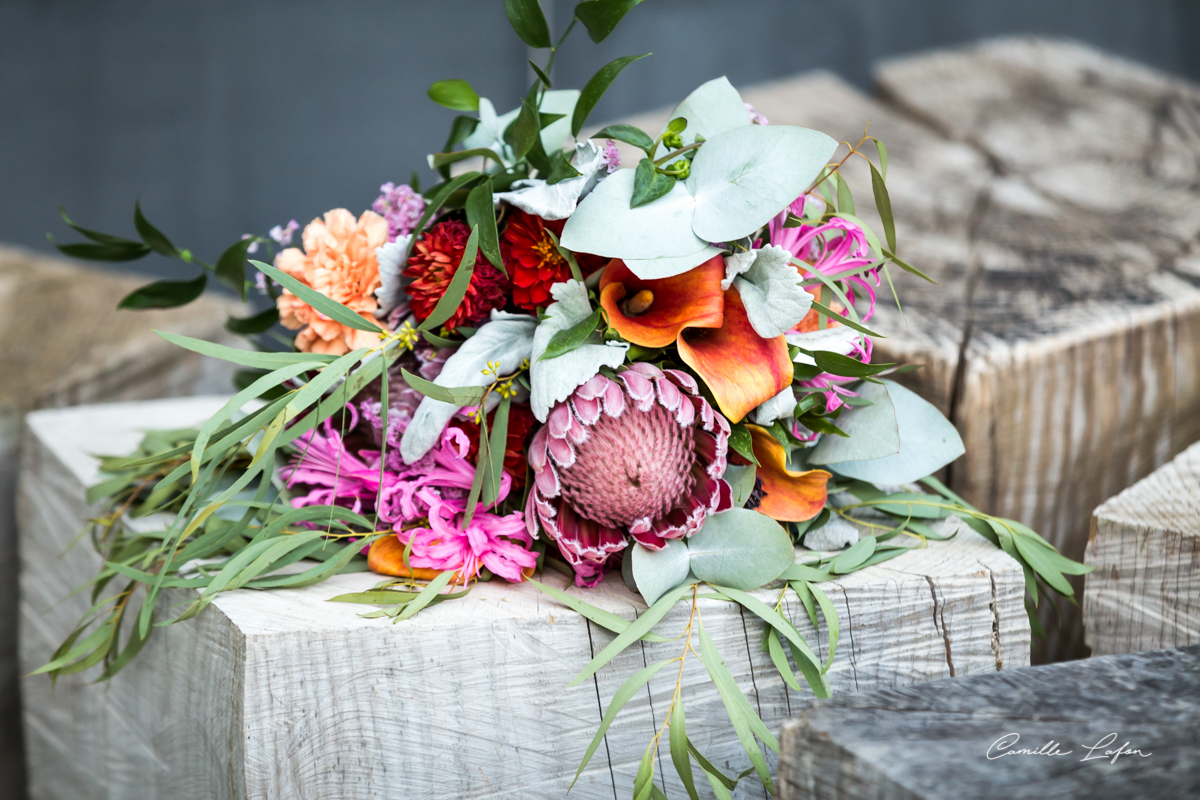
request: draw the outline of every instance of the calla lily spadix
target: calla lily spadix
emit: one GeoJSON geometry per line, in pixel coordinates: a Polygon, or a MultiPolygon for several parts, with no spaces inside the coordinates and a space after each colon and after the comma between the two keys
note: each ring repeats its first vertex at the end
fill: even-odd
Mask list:
{"type": "Polygon", "coordinates": [[[723,322],[724,293],[720,285],[724,274],[723,258],[716,256],[686,274],[655,280],[645,280],[638,277],[619,258],[610,261],[600,280],[600,302],[608,316],[609,325],[628,341],[644,347],[665,347],[673,343],[684,328],[718,328],[723,322]]]}

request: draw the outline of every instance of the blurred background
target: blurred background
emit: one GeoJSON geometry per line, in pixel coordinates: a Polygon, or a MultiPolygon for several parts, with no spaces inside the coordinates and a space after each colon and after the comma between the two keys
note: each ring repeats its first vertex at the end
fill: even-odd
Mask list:
{"type": "MultiPolygon", "coordinates": [[[[440,148],[455,112],[435,106],[423,93],[434,80],[465,77],[501,111],[514,107],[531,80],[525,46],[509,31],[501,0],[357,0],[351,3],[296,1],[172,3],[137,0],[0,0],[0,241],[49,252],[47,232],[71,242],[75,236],[56,218],[60,204],[81,225],[131,235],[133,199],[178,244],[210,260],[237,237],[295,219],[302,224],[331,207],[367,208],[384,181],[406,182],[415,166],[429,179],[423,156],[440,148]]],[[[581,27],[572,33],[555,67],[555,82],[580,88],[598,67],[621,55],[653,52],[623,73],[590,118],[596,123],[677,102],[700,83],[724,73],[738,87],[816,69],[828,69],[868,90],[874,61],[890,56],[1021,31],[1074,38],[1179,75],[1200,79],[1200,51],[1194,44],[1200,5],[1192,0],[1011,0],[1002,3],[971,0],[651,0],[636,8],[602,45],[591,44],[581,27]]],[[[154,256],[120,268],[191,277],[192,267],[154,256]]],[[[573,1],[543,2],[556,32],[570,20],[573,1]]]]}

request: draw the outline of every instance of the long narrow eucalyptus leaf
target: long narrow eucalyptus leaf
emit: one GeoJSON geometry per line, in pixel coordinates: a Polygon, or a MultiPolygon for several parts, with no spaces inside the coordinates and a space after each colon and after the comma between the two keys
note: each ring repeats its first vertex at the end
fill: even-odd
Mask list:
{"type": "Polygon", "coordinates": [[[194,352],[249,367],[273,369],[299,362],[312,361],[332,362],[336,357],[309,353],[273,353],[238,349],[164,331],[154,330],[156,334],[167,341],[194,352]]]}
{"type": "Polygon", "coordinates": [[[384,333],[383,329],[356,312],[276,268],[259,261],[251,260],[252,265],[291,292],[318,312],[348,327],[371,333],[384,333]]]}
{"type": "MultiPolygon", "coordinates": [[[[615,633],[623,633],[632,623],[617,615],[599,608],[556,588],[540,582],[532,578],[526,578],[528,582],[536,586],[542,591],[567,606],[587,619],[615,633]]],[[[647,632],[640,638],[644,641],[653,642],[666,642],[667,638],[651,632],[647,632]]]]}
{"type": "Polygon", "coordinates": [[[475,225],[472,229],[459,263],[448,286],[431,313],[417,328],[421,331],[435,329],[450,319],[458,309],[470,284],[476,263],[479,241],[479,226],[475,225]]]}
{"type": "Polygon", "coordinates": [[[442,572],[437,576],[408,604],[397,618],[397,621],[408,619],[425,607],[440,594],[441,590],[445,587],[456,574],[452,569],[442,572]]]}

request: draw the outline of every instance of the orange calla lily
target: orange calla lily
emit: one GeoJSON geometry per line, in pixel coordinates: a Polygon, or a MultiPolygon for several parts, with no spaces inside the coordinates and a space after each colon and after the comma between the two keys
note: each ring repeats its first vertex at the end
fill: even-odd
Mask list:
{"type": "Polygon", "coordinates": [[[721,286],[725,270],[723,257],[717,256],[690,271],[669,278],[646,280],[639,278],[619,259],[613,259],[606,267],[599,284],[601,305],[607,313],[609,325],[628,341],[644,347],[664,347],[670,345],[685,328],[718,328],[722,325],[724,304],[721,286]]]}
{"type": "Polygon", "coordinates": [[[793,367],[784,335],[768,339],[758,335],[749,322],[739,292],[733,287],[724,292],[724,320],[719,329],[688,328],[678,336],[678,347],[681,359],[700,375],[711,391],[722,413],[732,422],[738,422],[749,412],[790,385],[793,379],[793,367]]]}
{"type": "Polygon", "coordinates": [[[757,477],[763,481],[763,498],[756,510],[776,520],[797,522],[809,520],[816,516],[824,506],[827,498],[827,481],[832,477],[829,472],[818,469],[799,472],[789,470],[786,463],[787,457],[783,447],[767,430],[755,425],[746,425],[752,437],[753,452],[760,465],[757,470],[757,477]]]}
{"type": "MultiPolygon", "coordinates": [[[[403,559],[404,546],[395,535],[389,535],[376,540],[370,547],[368,554],[368,567],[371,571],[385,575],[399,577],[410,577],[420,580],[432,580],[440,574],[440,570],[419,567],[411,568],[405,566],[403,559]]],[[[456,572],[451,580],[451,584],[465,584],[460,572],[456,572]]],[[[531,567],[522,570],[522,574],[527,578],[532,576],[535,568],[531,567]]]]}

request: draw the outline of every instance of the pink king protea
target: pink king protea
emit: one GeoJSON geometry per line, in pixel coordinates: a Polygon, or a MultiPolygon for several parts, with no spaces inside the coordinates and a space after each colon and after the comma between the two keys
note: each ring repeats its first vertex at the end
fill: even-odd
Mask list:
{"type": "Polygon", "coordinates": [[[600,581],[607,559],[627,546],[626,534],[647,548],[662,549],[668,539],[688,537],[700,529],[708,515],[731,508],[731,489],[724,478],[730,424],[699,394],[697,383],[690,375],[676,370],[661,370],[647,363],[634,363],[614,380],[599,374],[575,390],[569,399],[556,405],[530,443],[529,460],[535,483],[529,494],[526,521],[533,534],[538,521],[575,570],[578,586],[594,586],[600,581]]]}

